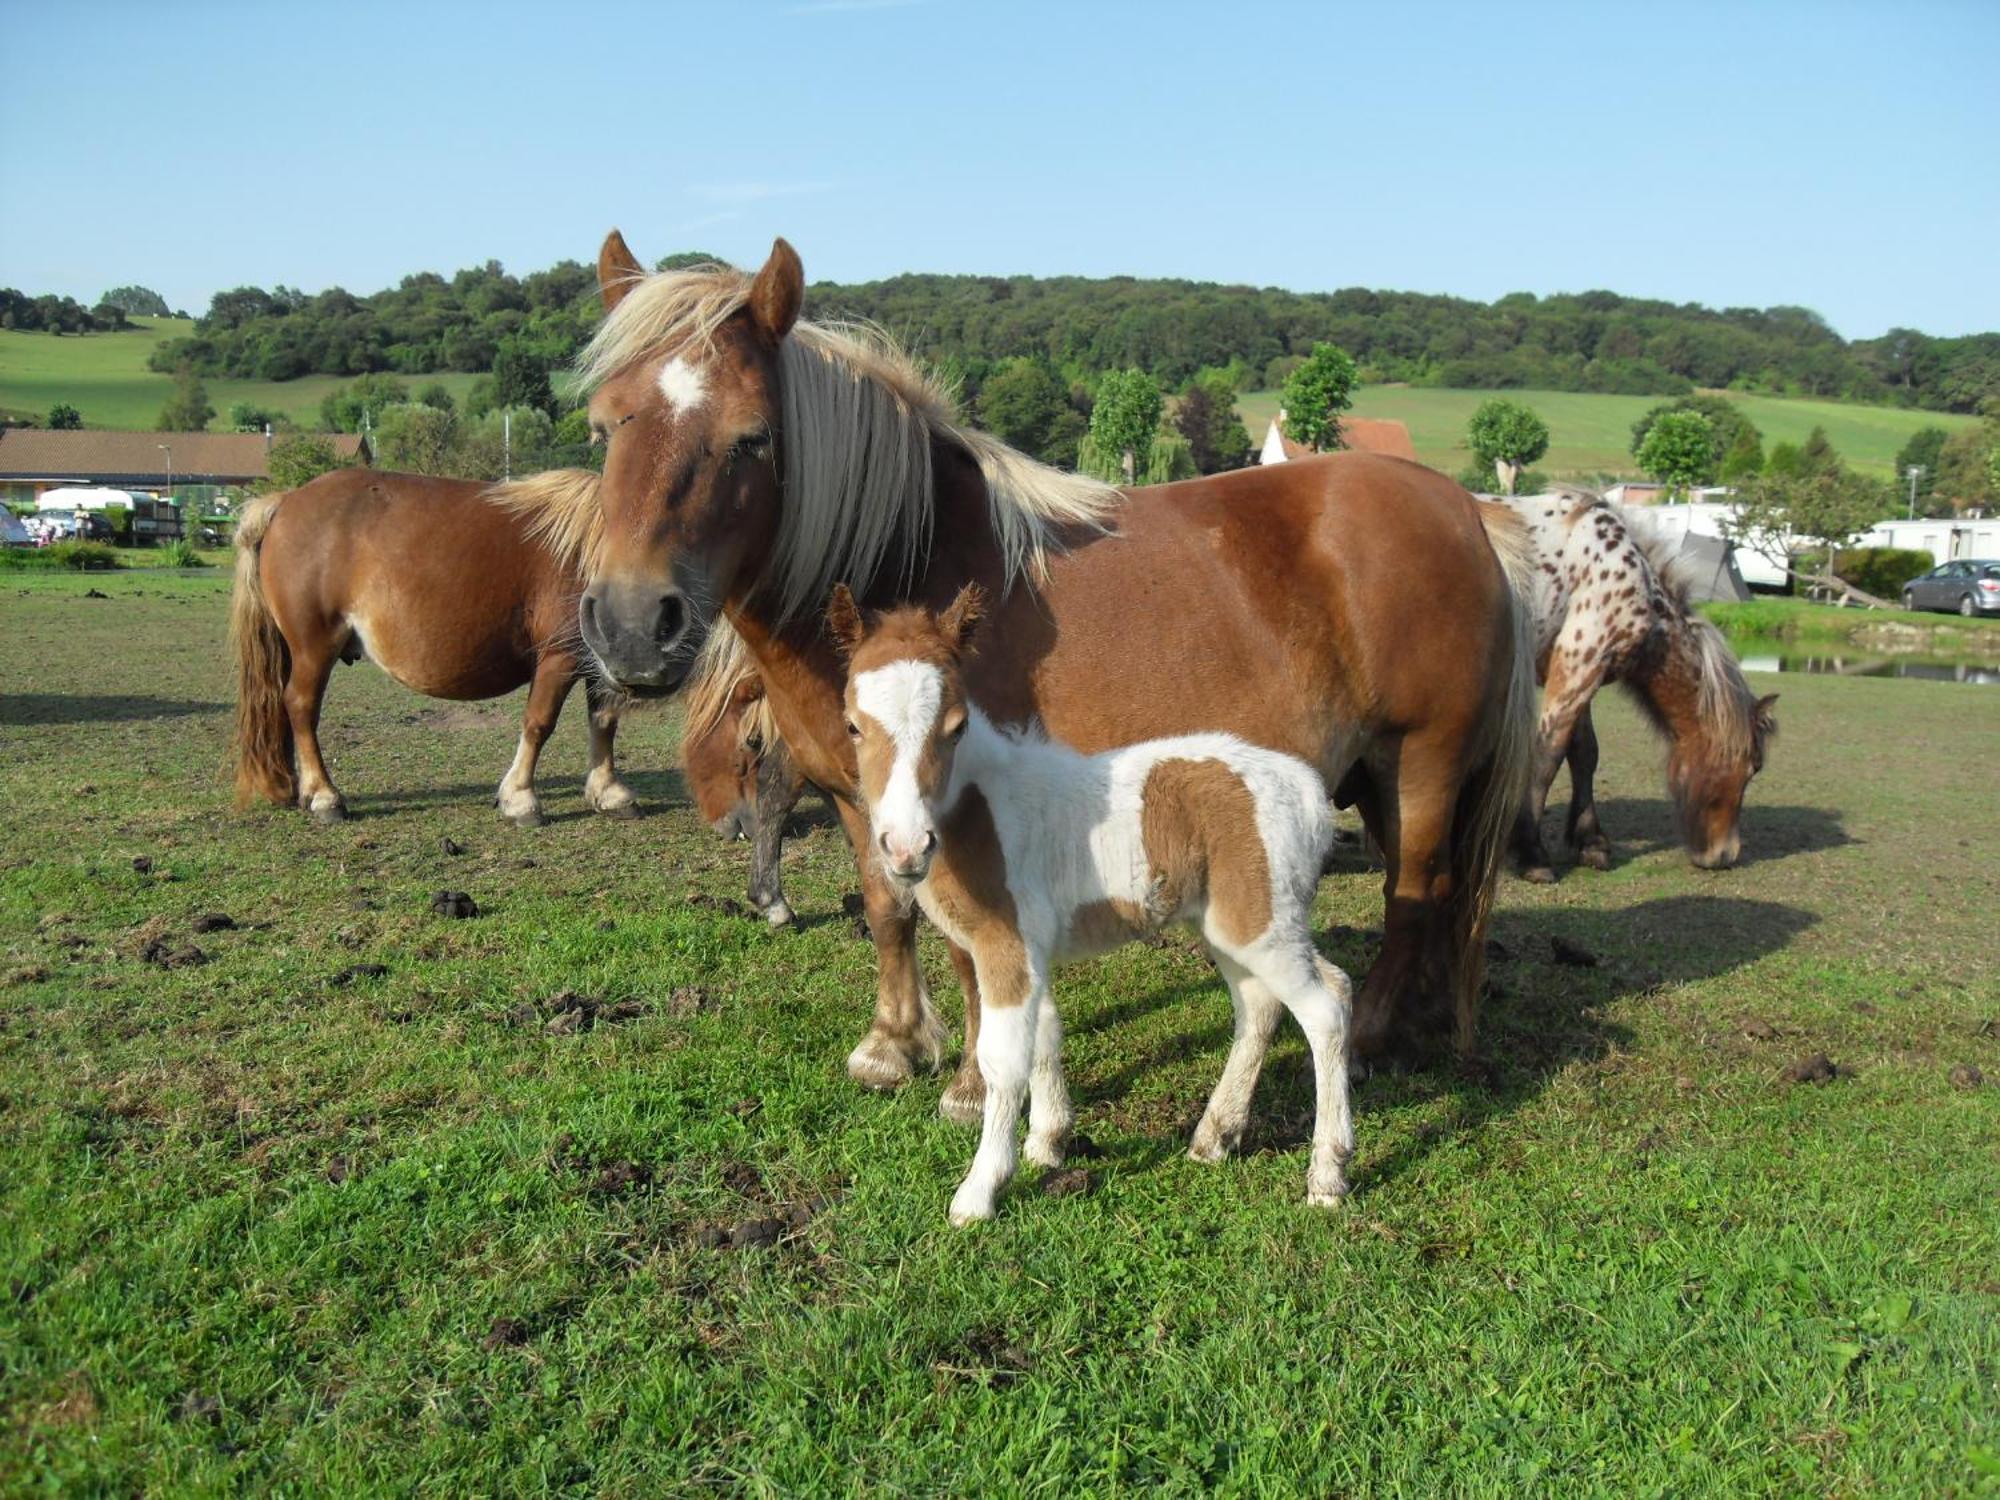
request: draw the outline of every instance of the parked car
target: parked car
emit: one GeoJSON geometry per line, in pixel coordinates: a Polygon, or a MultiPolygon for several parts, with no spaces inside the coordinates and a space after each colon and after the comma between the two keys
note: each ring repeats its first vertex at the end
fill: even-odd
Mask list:
{"type": "Polygon", "coordinates": [[[116,538],[117,532],[108,520],[96,512],[52,509],[38,512],[24,523],[36,536],[36,544],[46,546],[62,540],[78,539],[110,542],[116,538]]]}
{"type": "Polygon", "coordinates": [[[1910,581],[1902,591],[1905,609],[1953,611],[1968,617],[1984,613],[2000,613],[2000,559],[1958,559],[1944,564],[1910,581]]]}

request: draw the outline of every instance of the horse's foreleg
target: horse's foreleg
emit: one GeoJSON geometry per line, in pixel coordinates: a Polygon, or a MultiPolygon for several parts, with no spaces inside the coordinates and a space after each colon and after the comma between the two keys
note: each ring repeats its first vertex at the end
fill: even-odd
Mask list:
{"type": "Polygon", "coordinates": [[[795,917],[784,897],[781,878],[783,835],[786,820],[803,791],[803,783],[781,741],[766,747],[759,757],[756,775],[756,794],[753,811],[752,870],[748,894],[750,902],[773,927],[789,925],[795,917]]]}
{"type": "Polygon", "coordinates": [[[552,654],[539,660],[531,682],[516,756],[500,784],[495,798],[501,814],[522,828],[539,827],[543,821],[540,804],[534,789],[534,775],[540,752],[552,732],[574,680],[574,663],[566,657],[552,654]]]}
{"type": "Polygon", "coordinates": [[[619,698],[601,686],[594,676],[585,676],[585,687],[589,716],[589,768],[585,783],[586,805],[594,811],[616,818],[632,818],[638,815],[636,796],[618,777],[614,759],[615,739],[620,717],[619,698]]]}
{"type": "Polygon", "coordinates": [[[1556,876],[1540,831],[1550,789],[1576,734],[1579,716],[1585,713],[1600,683],[1597,671],[1582,666],[1576,658],[1558,651],[1550,663],[1536,735],[1536,759],[1515,834],[1515,849],[1522,877],[1537,883],[1553,883],[1556,876]]]}
{"type": "Polygon", "coordinates": [[[916,908],[884,878],[870,852],[870,827],[866,811],[841,796],[834,800],[857,861],[866,917],[877,953],[878,992],[873,1025],[848,1058],[848,1072],[855,1081],[871,1088],[893,1088],[907,1082],[917,1069],[934,1070],[939,1061],[945,1034],[928,994],[916,951],[916,908]]]}
{"type": "Polygon", "coordinates": [[[986,1085],[979,1067],[977,1051],[981,1016],[981,998],[975,964],[970,953],[953,943],[948,943],[948,950],[962,990],[965,1008],[965,1037],[960,1067],[940,1098],[940,1114],[954,1123],[969,1127],[979,1124],[983,1117],[986,1085]]]}
{"type": "Polygon", "coordinates": [[[1567,840],[1579,863],[1597,870],[1609,870],[1611,861],[1610,843],[1600,825],[1594,800],[1594,775],[1598,764],[1599,748],[1589,707],[1587,703],[1576,720],[1569,745],[1567,760],[1572,788],[1572,797],[1567,826],[1567,840]]]}
{"type": "Polygon", "coordinates": [[[291,667],[284,691],[284,705],[291,724],[298,763],[298,803],[317,823],[328,824],[339,821],[347,815],[344,800],[327,773],[317,741],[317,724],[326,687],[338,655],[327,641],[316,641],[293,649],[291,667]]]}

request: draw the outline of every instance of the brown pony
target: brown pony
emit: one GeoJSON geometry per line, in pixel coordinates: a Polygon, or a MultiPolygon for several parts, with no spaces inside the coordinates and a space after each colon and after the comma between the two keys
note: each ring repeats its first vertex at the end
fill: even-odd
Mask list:
{"type": "MultiPolygon", "coordinates": [[[[356,469],[329,472],[294,491],[253,501],[239,523],[231,632],[240,677],[235,740],[238,801],[296,802],[322,823],[340,820],[346,805],[324,769],[315,730],[332,666],[368,656],[401,683],[427,696],[459,700],[488,699],[530,684],[519,749],[497,795],[501,812],[523,827],[542,821],[533,781],[538,755],[582,669],[574,617],[583,582],[579,566],[597,525],[594,473],[556,470],[507,485],[356,469]]],[[[634,796],[617,777],[612,757],[620,697],[589,678],[591,769],[584,789],[589,806],[616,818],[636,815],[634,796]]],[[[741,710],[726,702],[702,732],[685,740],[691,783],[698,797],[718,795],[712,744],[736,743],[741,710]]],[[[741,649],[725,631],[711,640],[710,656],[724,665],[741,659],[741,649]]]]}
{"type": "MultiPolygon", "coordinates": [[[[1524,559],[1496,555],[1464,490],[1417,464],[1355,452],[1126,493],[1042,466],[958,421],[940,391],[887,343],[802,320],[803,267],[783,240],[754,278],[721,266],[647,274],[614,231],[598,266],[608,316],[581,361],[593,427],[607,442],[602,536],[579,612],[585,640],[609,681],[641,694],[672,692],[702,638],[725,617],[749,647],[786,745],[803,774],[830,794],[857,851],[870,838],[842,708],[843,668],[817,613],[836,580],[870,608],[905,599],[940,610],[971,580],[995,601],[985,648],[966,670],[972,699],[999,724],[1039,724],[1083,753],[1208,728],[1301,756],[1366,820],[1385,852],[1387,909],[1383,951],[1357,1003],[1355,1046],[1367,1053],[1455,1026],[1461,1048],[1471,1044],[1490,897],[1531,756],[1533,673],[1524,559]]],[[[880,961],[876,1021],[848,1062],[858,1082],[890,1087],[938,1060],[943,1036],[916,960],[913,913],[871,860],[860,861],[864,900],[880,961]]],[[[951,1118],[976,1119],[984,1089],[975,1065],[979,997],[968,955],[952,949],[967,1001],[967,1060],[943,1102],[951,1118]]]]}
{"type": "Polygon", "coordinates": [[[702,674],[685,692],[684,763],[698,812],[714,832],[725,839],[746,839],[753,845],[749,900],[776,927],[794,920],[780,883],[784,824],[806,787],[772,721],[762,682],[734,634],[726,629],[713,632],[703,651],[702,674]]]}
{"type": "Polygon", "coordinates": [[[1749,783],[1761,769],[1777,724],[1771,712],[1777,695],[1759,698],[1751,691],[1723,635],[1694,609],[1672,546],[1636,518],[1583,491],[1564,491],[1481,503],[1490,532],[1524,539],[1534,558],[1538,674],[1544,684],[1535,769],[1516,825],[1515,850],[1524,878],[1543,883],[1556,878],[1539,829],[1556,769],[1567,759],[1573,788],[1566,837],[1581,864],[1608,869],[1611,850],[1593,801],[1598,746],[1590,716],[1590,701],[1606,682],[1622,683],[1669,742],[1668,782],[1689,859],[1701,869],[1726,869],[1739,858],[1741,810],[1749,783]]]}

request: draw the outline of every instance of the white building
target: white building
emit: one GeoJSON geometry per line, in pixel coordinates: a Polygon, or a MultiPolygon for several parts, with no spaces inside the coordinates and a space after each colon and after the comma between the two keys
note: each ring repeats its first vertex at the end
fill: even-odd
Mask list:
{"type": "Polygon", "coordinates": [[[2000,559],[2000,518],[1979,518],[1962,517],[1943,519],[1893,519],[1880,522],[1859,537],[1857,545],[1894,548],[1928,552],[1937,564],[1964,558],[2000,559]]]}

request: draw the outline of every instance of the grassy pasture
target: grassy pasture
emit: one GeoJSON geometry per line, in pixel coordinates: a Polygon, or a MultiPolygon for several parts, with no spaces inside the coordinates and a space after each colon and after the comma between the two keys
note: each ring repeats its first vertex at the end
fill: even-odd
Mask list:
{"type": "MultiPolygon", "coordinates": [[[[189,320],[137,317],[138,331],[61,337],[40,333],[0,330],[0,410],[43,419],[54,404],[65,401],[77,407],[87,427],[151,430],[172,392],[172,376],[151,371],[145,364],[156,343],[191,332],[189,320]]],[[[224,419],[232,403],[250,402],[289,414],[303,427],[318,427],[319,405],[326,395],[347,382],[347,377],[315,375],[284,382],[218,378],[204,380],[218,415],[210,429],[225,430],[224,419]]],[[[406,379],[413,391],[438,379],[461,401],[476,375],[445,373],[406,379]]]]}
{"type": "MultiPolygon", "coordinates": [[[[621,748],[649,816],[617,825],[581,813],[582,728],[573,708],[544,761],[551,825],[530,835],[499,824],[488,799],[513,749],[519,704],[430,704],[363,666],[336,675],[324,742],[358,818],[330,831],[273,809],[234,815],[219,780],[230,702],[222,576],[7,577],[0,590],[0,1492],[681,1492],[685,1489],[1289,1493],[1991,1493],[2000,1483],[1999,1087],[1954,1088],[1955,1065],[2000,1077],[2000,861],[1990,831],[2000,691],[1915,682],[1773,679],[1785,732],[1752,795],[1743,868],[1704,876],[1674,849],[1656,749],[1622,701],[1604,701],[1601,796],[1618,866],[1501,891],[1483,1069],[1377,1076],[1359,1090],[1357,1196],[1337,1215],[1302,1205],[1307,1071],[1295,1033],[1273,1056],[1245,1157],[1218,1169],[1187,1162],[1183,1145],[1228,1044],[1227,1000],[1188,942],[1128,950],[1060,981],[1093,1191],[1052,1198],[1028,1169],[985,1231],[951,1232],[943,1212],[972,1140],[936,1118],[937,1080],[873,1097],[841,1075],[873,991],[871,951],[840,912],[852,869],[836,832],[808,813],[788,869],[803,930],[774,934],[720,906],[744,884],[743,856],[697,827],[673,770],[673,713],[635,719],[621,748]],[[565,1036],[545,1032],[563,990],[645,1009],[565,1036]],[[772,1246],[710,1249],[708,1229],[778,1221],[772,1246]],[[1842,1069],[1832,1083],[1786,1084],[1786,1065],[1823,1051],[1842,1069]],[[481,915],[449,922],[428,911],[438,888],[471,892],[481,915]],[[207,961],[168,968],[140,956],[151,939],[207,961]],[[1555,936],[1597,955],[1595,968],[1555,963],[1555,936]]],[[[1358,975],[1373,955],[1377,880],[1354,855],[1324,884],[1317,916],[1327,953],[1358,975]]],[[[927,935],[923,959],[949,1010],[949,965],[927,935]]]]}
{"type": "MultiPolygon", "coordinates": [[[[1420,460],[1455,475],[1471,461],[1464,434],[1471,414],[1482,401],[1497,395],[1534,408],[1550,426],[1550,453],[1535,466],[1553,475],[1620,473],[1638,477],[1629,449],[1631,424],[1666,397],[1542,391],[1477,391],[1370,385],[1357,391],[1353,410],[1357,416],[1395,419],[1407,423],[1420,460]]],[[[1896,453],[1916,430],[1933,424],[1949,431],[1976,424],[1975,417],[1797,399],[1741,395],[1732,397],[1762,432],[1767,449],[1781,441],[1803,443],[1814,425],[1823,425],[1837,451],[1858,469],[1884,478],[1891,473],[1896,453]]],[[[1279,403],[1276,391],[1261,391],[1239,396],[1238,407],[1254,440],[1260,443],[1279,403]]]]}

